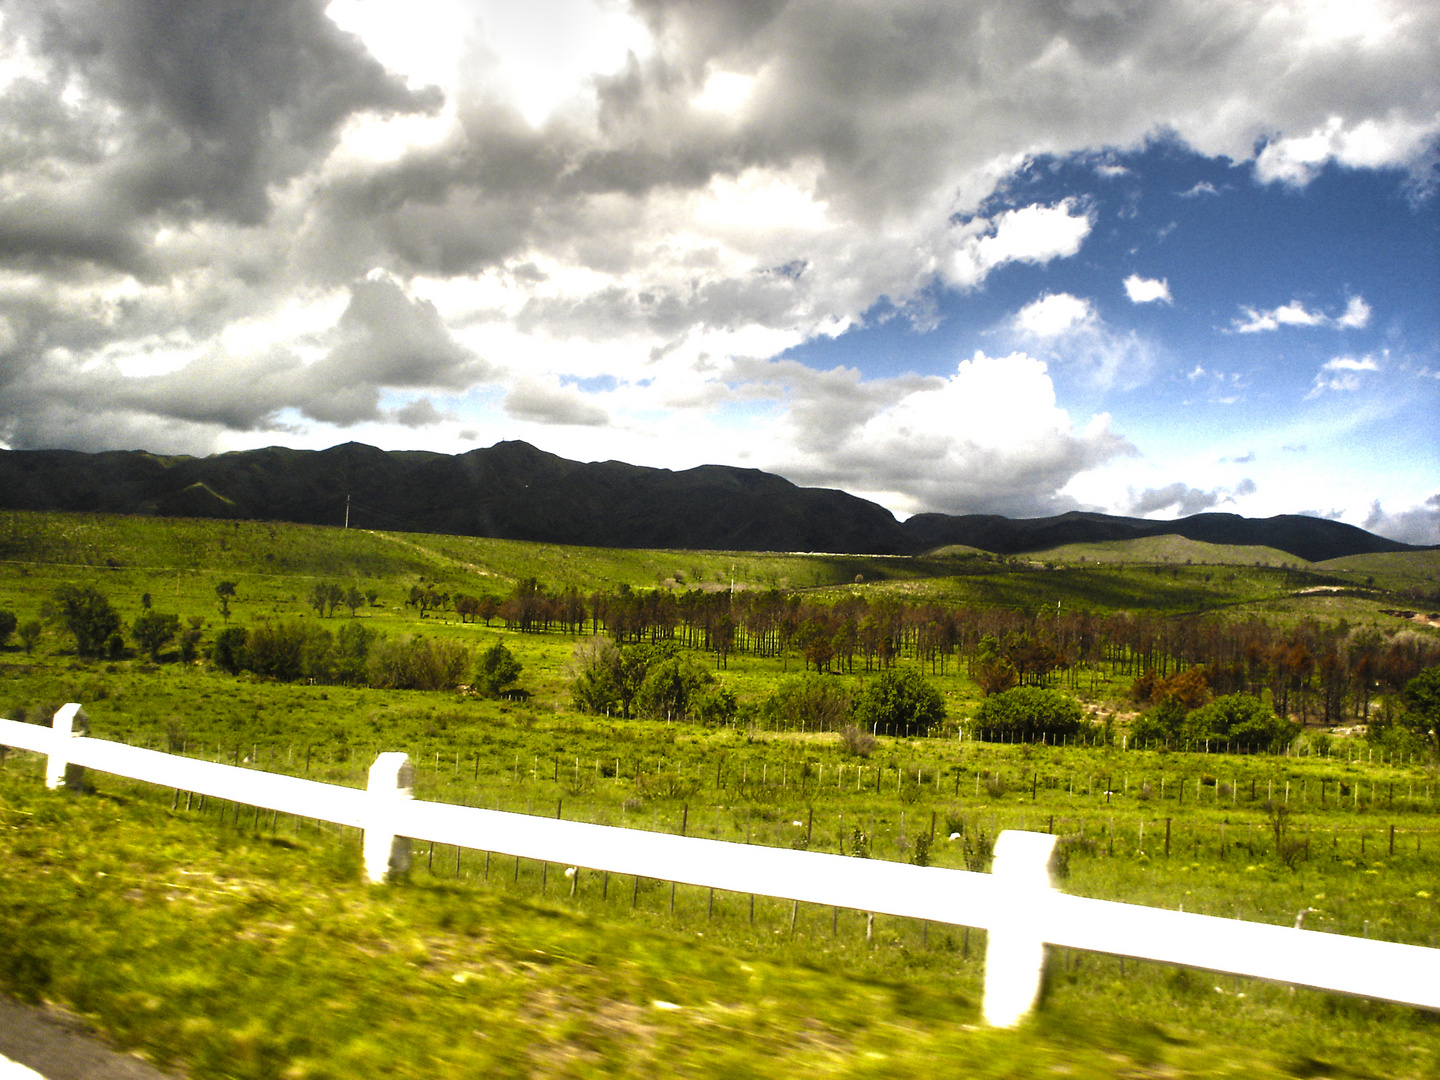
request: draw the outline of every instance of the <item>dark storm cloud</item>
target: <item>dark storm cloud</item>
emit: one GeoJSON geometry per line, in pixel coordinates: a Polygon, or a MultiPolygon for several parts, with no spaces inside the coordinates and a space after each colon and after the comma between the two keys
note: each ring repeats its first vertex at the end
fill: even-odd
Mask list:
{"type": "Polygon", "coordinates": [[[64,160],[98,165],[107,190],[139,216],[161,210],[179,217],[215,215],[246,224],[263,222],[270,204],[266,188],[298,174],[331,148],[340,125],[354,113],[409,111],[438,105],[437,93],[415,93],[371,57],[357,39],[334,26],[318,0],[256,3],[248,0],[50,0],[7,11],[6,34],[23,36],[49,65],[52,90],[73,79],[83,95],[113,107],[116,115],[107,123],[89,119],[90,139],[79,138],[64,160]]]}
{"type": "MultiPolygon", "coordinates": [[[[0,383],[0,436],[16,448],[53,446],[56,425],[67,431],[105,429],[80,418],[135,417],[133,426],[151,431],[173,422],[164,432],[165,445],[196,445],[219,431],[287,430],[280,414],[289,408],[310,419],[344,426],[385,418],[379,406],[382,391],[391,388],[462,389],[493,374],[490,366],[454,341],[431,303],[409,298],[395,282],[379,277],[352,284],[350,301],[331,334],[328,353],[308,364],[290,350],[277,348],[254,355],[232,356],[216,349],[174,371],[153,376],[123,377],[113,367],[61,362],[36,363],[0,383]]],[[[401,410],[403,422],[430,422],[416,401],[401,410]]],[[[24,348],[27,343],[16,340],[11,348],[24,348]]]]}
{"type": "Polygon", "coordinates": [[[1187,516],[1210,510],[1224,503],[1233,503],[1237,498],[1255,494],[1258,488],[1252,479],[1244,478],[1232,489],[1219,487],[1206,491],[1178,482],[1159,488],[1146,489],[1137,495],[1132,494],[1129,513],[1145,516],[1153,513],[1172,510],[1179,516],[1187,516]]]}

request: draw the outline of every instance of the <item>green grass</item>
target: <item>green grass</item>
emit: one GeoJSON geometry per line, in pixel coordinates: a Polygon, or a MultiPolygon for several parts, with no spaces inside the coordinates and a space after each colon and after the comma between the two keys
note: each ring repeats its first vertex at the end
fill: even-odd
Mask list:
{"type": "MultiPolygon", "coordinates": [[[[801,906],[765,900],[708,891],[581,873],[573,897],[561,868],[421,845],[410,881],[380,889],[361,885],[356,835],[184,797],[98,774],[91,796],[44,792],[38,762],[20,754],[0,770],[0,855],[8,869],[0,912],[0,981],[12,994],[60,1002],[94,1020],[113,1040],[200,1077],[427,1075],[774,1075],[800,1067],[821,1076],[896,1076],[958,1068],[967,1075],[1309,1075],[1430,1076],[1440,1062],[1440,1040],[1430,1016],[1414,1010],[1087,954],[1055,951],[1043,1007],[1019,1034],[978,1027],[984,934],[881,917],[867,943],[862,914],[801,906]]],[[[738,770],[841,760],[824,738],[750,738],[649,725],[591,726],[556,721],[491,732],[477,783],[471,761],[421,761],[418,795],[549,813],[558,799],[565,815],[677,831],[683,806],[691,834],[793,845],[813,808],[813,847],[832,850],[854,821],[873,831],[873,855],[904,859],[897,832],[959,815],[968,831],[1055,825],[1071,851],[1067,891],[1287,924],[1305,906],[1317,928],[1430,943],[1440,925],[1434,896],[1440,849],[1431,791],[1378,810],[1317,806],[1317,777],[1429,783],[1424,771],[1344,763],[889,741],[867,768],[895,761],[937,769],[939,790],[882,776],[880,790],[798,791],[793,773],[738,789],[738,770]],[[1312,857],[1290,872],[1273,857],[1243,780],[1294,777],[1293,801],[1312,834],[1312,857]],[[544,769],[562,748],[576,754],[620,745],[642,763],[641,780],[544,769]],[[1231,805],[1176,800],[1175,781],[1209,772],[1239,777],[1231,805]],[[1005,780],[1009,791],[974,795],[973,777],[1005,780]],[[1161,851],[1164,816],[1174,820],[1170,858],[1161,851]],[[1400,825],[1396,855],[1388,855],[1386,823],[1400,825]],[[500,769],[524,748],[532,767],[500,769]],[[1220,855],[1218,824],[1229,820],[1228,848],[1220,855]],[[695,784],[670,791],[665,775],[695,784]]],[[[311,765],[329,779],[359,784],[366,755],[311,765]]],[[[938,863],[958,864],[958,843],[940,841],[938,863]]]]}
{"type": "MultiPolygon", "coordinates": [[[[1440,1072],[1440,1039],[1430,1013],[1102,956],[1056,951],[1041,1012],[1018,1034],[978,1026],[984,934],[879,917],[867,943],[864,915],[764,899],[740,896],[581,872],[573,897],[562,868],[446,848],[420,848],[411,880],[378,890],[361,885],[357,835],[96,775],[94,795],[46,794],[35,758],[13,754],[0,768],[0,987],[77,1009],[113,1038],[198,1077],[632,1075],[881,1077],[945,1071],[978,1076],[1430,1076],[1440,1072]]],[[[0,527],[0,605],[29,619],[58,583],[97,583],[130,623],[148,591],[157,609],[219,622],[214,584],[237,581],[232,621],[308,616],[304,597],[316,581],[357,578],[382,594],[361,616],[379,629],[506,643],[523,663],[524,705],[459,695],[284,684],[169,663],[79,661],[48,633],[32,659],[11,646],[0,658],[0,715],[42,717],[67,700],[84,702],[98,736],[358,787],[376,753],[404,749],[418,765],[417,797],[742,842],[852,853],[858,828],[876,859],[908,860],[934,825],[936,866],[966,866],[966,844],[1005,828],[1055,829],[1068,855],[1068,892],[1289,925],[1304,907],[1311,928],[1435,945],[1440,926],[1440,775],[1424,762],[1371,762],[1363,742],[1313,739],[1322,757],[1249,757],[883,738],[871,759],[848,758],[834,735],[772,733],[580,717],[570,709],[564,668],[577,639],[420,618],[401,599],[420,577],[453,591],[506,591],[517,577],[590,587],[769,584],[1020,608],[1256,612],[1283,622],[1330,609],[1358,623],[1390,601],[1347,594],[1293,594],[1335,577],[1257,565],[1102,565],[1096,556],[1054,571],[960,554],[926,560],[618,551],[261,524],[4,514],[0,527]],[[1309,837],[1308,856],[1289,869],[1277,858],[1263,803],[1287,798],[1295,837],[1309,837]]],[[[797,661],[734,655],[721,677],[745,700],[759,701],[797,661]]],[[[1101,714],[1123,709],[1128,680],[1098,673],[1080,684],[1101,714]]],[[[938,684],[952,719],[966,716],[979,693],[953,663],[938,684]]]]}

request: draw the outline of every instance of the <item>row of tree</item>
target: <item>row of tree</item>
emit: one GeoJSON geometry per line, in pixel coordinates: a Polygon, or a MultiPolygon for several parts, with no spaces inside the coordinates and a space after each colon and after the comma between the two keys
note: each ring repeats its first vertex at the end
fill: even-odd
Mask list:
{"type": "Polygon", "coordinates": [[[1212,616],[1167,616],[1151,613],[1027,612],[927,602],[909,605],[895,598],[847,596],[831,601],[778,592],[633,591],[627,587],[584,597],[573,588],[553,593],[532,577],[518,584],[508,597],[457,597],[452,601],[462,618],[502,619],[508,627],[526,632],[606,632],[618,645],[671,642],[712,654],[719,669],[735,654],[798,659],[803,667],[820,673],[886,670],[905,660],[942,676],[951,664],[963,664],[987,695],[1018,686],[1063,686],[1076,692],[1102,675],[1166,677],[1199,666],[1215,695],[1242,693],[1274,700],[1277,713],[1332,724],[1368,717],[1377,695],[1395,695],[1421,671],[1440,663],[1440,642],[1407,628],[1394,631],[1307,619],[1286,629],[1256,617],[1238,620],[1212,616]]]}

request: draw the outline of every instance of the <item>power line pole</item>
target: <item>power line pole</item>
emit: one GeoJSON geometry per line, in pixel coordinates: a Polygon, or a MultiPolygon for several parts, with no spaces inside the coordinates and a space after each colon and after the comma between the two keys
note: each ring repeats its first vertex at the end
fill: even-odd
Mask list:
{"type": "Polygon", "coordinates": [[[350,509],[350,495],[347,494],[347,500],[345,514],[345,521],[344,528],[348,531],[348,525],[350,509]]]}

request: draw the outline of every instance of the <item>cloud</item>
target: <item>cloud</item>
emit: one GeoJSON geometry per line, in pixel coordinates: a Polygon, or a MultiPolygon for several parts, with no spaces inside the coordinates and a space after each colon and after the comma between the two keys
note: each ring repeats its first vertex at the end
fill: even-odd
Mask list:
{"type": "Polygon", "coordinates": [[[1263,182],[1277,182],[1296,187],[1304,187],[1331,161],[1349,167],[1378,168],[1407,162],[1416,183],[1434,184],[1425,174],[1426,152],[1440,128],[1435,116],[1424,118],[1406,116],[1393,112],[1387,116],[1350,122],[1338,115],[1329,116],[1323,125],[1314,127],[1308,134],[1279,138],[1267,144],[1256,158],[1256,175],[1263,182]]]}
{"type": "Polygon", "coordinates": [[[1335,320],[1335,325],[1342,328],[1365,328],[1369,323],[1372,310],[1362,297],[1353,296],[1348,299],[1346,311],[1335,320]]]}
{"type": "Polygon", "coordinates": [[[1133,331],[1117,330],[1100,318],[1091,301],[1068,293],[1047,293],[1019,310],[1007,323],[1021,345],[1039,348],[1047,359],[1080,375],[1094,386],[1102,388],[1133,388],[1147,381],[1154,363],[1153,349],[1148,341],[1133,331]]]}
{"type": "Polygon", "coordinates": [[[1167,279],[1146,279],[1132,273],[1124,281],[1124,288],[1129,299],[1135,304],[1155,302],[1173,303],[1167,279]]]}
{"type": "Polygon", "coordinates": [[[1202,180],[1197,182],[1190,188],[1185,191],[1178,193],[1180,198],[1197,198],[1203,196],[1218,196],[1220,192],[1211,182],[1202,180]]]}
{"type": "Polygon", "coordinates": [[[1385,512],[1379,499],[1374,500],[1362,526],[1367,530],[1400,542],[1422,546],[1440,545],[1440,492],[1425,500],[1423,504],[1397,512],[1385,512]]]}
{"type": "Polygon", "coordinates": [[[1306,395],[1307,400],[1312,399],[1327,391],[1342,392],[1355,392],[1361,387],[1361,374],[1380,371],[1380,366],[1374,358],[1368,355],[1358,359],[1351,357],[1338,357],[1324,363],[1315,378],[1312,388],[1306,395]]]}
{"type": "Polygon", "coordinates": [[[1249,307],[1242,308],[1246,316],[1244,320],[1235,320],[1232,324],[1236,333],[1249,333],[1276,330],[1283,326],[1296,326],[1307,327],[1316,326],[1343,329],[1363,328],[1369,324],[1371,308],[1362,297],[1353,296],[1348,299],[1345,312],[1334,318],[1322,312],[1309,310],[1298,299],[1275,309],[1264,311],[1249,307]]]}
{"type": "Polygon", "coordinates": [[[390,414],[395,421],[408,428],[419,428],[438,424],[448,419],[454,419],[454,414],[442,413],[428,397],[420,397],[395,410],[390,414]]]}
{"type": "Polygon", "coordinates": [[[504,401],[504,411],[513,418],[548,425],[565,425],[595,427],[608,425],[610,418],[604,409],[586,399],[584,395],[573,387],[563,386],[557,382],[538,379],[523,379],[506,394],[504,401]]]}
{"type": "Polygon", "coordinates": [[[1088,300],[1081,299],[1067,293],[1047,294],[1023,308],[1015,316],[1015,325],[1021,332],[1043,338],[1054,337],[1094,323],[1096,316],[1093,306],[1088,300]]]}
{"type": "Polygon", "coordinates": [[[1259,488],[1252,479],[1244,478],[1233,488],[1218,487],[1208,490],[1200,489],[1178,482],[1159,488],[1146,489],[1138,494],[1131,490],[1128,512],[1142,517],[1164,511],[1174,511],[1174,516],[1183,517],[1207,511],[1219,505],[1235,502],[1237,498],[1254,495],[1259,488]]]}
{"type": "Polygon", "coordinates": [[[231,349],[221,334],[199,347],[195,358],[157,374],[124,375],[126,352],[113,352],[102,357],[84,357],[69,348],[35,355],[35,342],[27,340],[22,360],[0,386],[0,433],[16,448],[53,446],[56,427],[93,449],[115,447],[103,441],[107,429],[119,440],[140,431],[159,432],[155,441],[132,445],[208,453],[222,431],[293,431],[301,417],[342,428],[387,417],[378,406],[383,389],[461,389],[496,376],[497,371],[453,339],[432,303],[408,296],[399,283],[381,274],[351,284],[348,299],[334,324],[308,333],[305,342],[266,344],[247,350],[231,349]],[[303,343],[314,358],[309,360],[293,346],[303,343]]]}
{"type": "Polygon", "coordinates": [[[1062,490],[1078,475],[1115,458],[1135,454],[1133,446],[1110,428],[1109,416],[1098,415],[1078,431],[1056,401],[1046,364],[1022,353],[996,358],[978,352],[947,378],[880,395],[891,399],[880,408],[854,406],[838,415],[824,410],[794,410],[791,419],[813,430],[798,433],[794,445],[817,448],[811,455],[782,457],[771,465],[798,482],[838,487],[872,496],[905,513],[923,509],[954,513],[991,512],[1033,517],[1075,507],[1062,490]]]}

